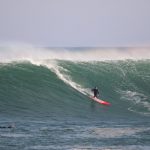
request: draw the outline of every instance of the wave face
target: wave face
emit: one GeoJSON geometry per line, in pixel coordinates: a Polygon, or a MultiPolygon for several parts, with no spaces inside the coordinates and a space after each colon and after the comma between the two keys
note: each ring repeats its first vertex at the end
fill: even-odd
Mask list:
{"type": "Polygon", "coordinates": [[[0,115],[23,115],[54,116],[58,116],[62,117],[67,116],[72,117],[76,116],[82,118],[93,118],[118,116],[122,117],[141,116],[150,116],[150,59],[134,60],[126,60],[88,61],[62,60],[48,59],[36,60],[22,59],[22,56],[20,60],[16,59],[16,61],[2,61],[0,64],[0,115]],[[103,106],[91,101],[87,96],[92,95],[91,90],[96,85],[100,91],[100,98],[109,101],[112,105],[109,107],[103,106]]]}

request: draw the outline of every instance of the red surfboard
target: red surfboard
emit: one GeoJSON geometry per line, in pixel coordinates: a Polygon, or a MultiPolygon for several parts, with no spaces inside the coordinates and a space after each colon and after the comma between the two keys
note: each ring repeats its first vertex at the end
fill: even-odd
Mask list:
{"type": "Polygon", "coordinates": [[[98,99],[99,98],[94,97],[90,97],[91,99],[101,104],[106,105],[110,105],[110,103],[106,101],[98,99]]]}

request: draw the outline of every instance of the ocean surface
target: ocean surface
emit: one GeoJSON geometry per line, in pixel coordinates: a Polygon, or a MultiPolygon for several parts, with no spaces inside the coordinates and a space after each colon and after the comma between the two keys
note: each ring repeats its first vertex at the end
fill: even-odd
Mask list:
{"type": "Polygon", "coordinates": [[[115,49],[91,48],[50,48],[16,47],[1,47],[0,50],[0,150],[128,150],[150,150],[150,49],[122,48],[115,49]],[[96,86],[99,88],[100,94],[99,98],[110,102],[112,106],[107,106],[101,105],[93,101],[88,97],[92,95],[91,89],[96,86]]]}

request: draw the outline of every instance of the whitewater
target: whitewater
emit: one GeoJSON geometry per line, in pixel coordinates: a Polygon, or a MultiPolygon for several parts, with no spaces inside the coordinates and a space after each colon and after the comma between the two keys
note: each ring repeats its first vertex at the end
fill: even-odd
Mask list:
{"type": "Polygon", "coordinates": [[[0,115],[1,119],[0,124],[0,149],[19,149],[30,150],[39,149],[53,149],[57,150],[62,149],[78,149],[76,150],[85,149],[112,149],[116,150],[135,149],[142,149],[146,150],[150,148],[149,138],[150,140],[150,123],[149,119],[150,115],[150,48],[37,48],[30,46],[10,46],[8,47],[0,47],[0,115]],[[93,101],[88,97],[93,94],[91,90],[96,85],[100,91],[100,98],[110,102],[112,106],[103,106],[93,101]],[[10,124],[14,128],[7,128],[10,124]]]}

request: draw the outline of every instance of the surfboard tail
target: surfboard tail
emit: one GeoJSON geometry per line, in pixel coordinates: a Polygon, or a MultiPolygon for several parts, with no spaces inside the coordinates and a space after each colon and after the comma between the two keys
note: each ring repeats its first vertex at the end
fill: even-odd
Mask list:
{"type": "Polygon", "coordinates": [[[111,105],[109,102],[99,99],[95,97],[90,97],[91,99],[101,104],[109,106],[110,105],[111,105]]]}
{"type": "Polygon", "coordinates": [[[110,105],[110,103],[105,101],[101,101],[101,104],[106,105],[110,105]]]}

